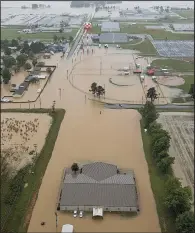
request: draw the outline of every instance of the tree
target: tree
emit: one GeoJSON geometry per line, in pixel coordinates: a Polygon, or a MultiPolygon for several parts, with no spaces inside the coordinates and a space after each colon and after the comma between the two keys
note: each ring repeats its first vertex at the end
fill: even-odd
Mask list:
{"type": "Polygon", "coordinates": [[[174,165],[174,162],[175,158],[171,157],[166,157],[162,159],[161,159],[157,162],[157,166],[160,170],[162,173],[167,174],[167,173],[170,168],[173,163],[174,165]]]}
{"type": "Polygon", "coordinates": [[[72,42],[74,38],[71,36],[69,36],[69,42],[71,43],[72,42]]]}
{"type": "Polygon", "coordinates": [[[160,131],[162,129],[162,125],[161,124],[156,122],[157,121],[155,121],[151,123],[148,129],[148,133],[151,134],[153,134],[160,131]]]}
{"type": "Polygon", "coordinates": [[[148,101],[147,101],[144,106],[144,108],[143,106],[140,110],[140,112],[143,118],[144,126],[146,128],[148,128],[150,124],[156,120],[158,118],[159,114],[157,112],[155,107],[152,102],[148,101]]]}
{"type": "Polygon", "coordinates": [[[181,183],[177,178],[173,177],[169,177],[166,183],[165,184],[165,202],[164,200],[165,205],[173,215],[173,216],[177,217],[178,215],[184,213],[182,212],[188,211],[191,209],[191,205],[192,195],[191,191],[189,187],[182,187],[181,183]]]}
{"type": "Polygon", "coordinates": [[[27,55],[23,54],[21,54],[16,57],[17,63],[21,68],[26,62],[27,60],[27,55]]]}
{"type": "Polygon", "coordinates": [[[5,49],[5,48],[9,47],[10,44],[8,40],[6,38],[5,40],[1,40],[1,48],[5,49]]]}
{"type": "Polygon", "coordinates": [[[7,55],[11,55],[11,49],[7,47],[4,49],[4,54],[7,55]]]}
{"type": "Polygon", "coordinates": [[[105,94],[105,91],[103,87],[101,86],[97,86],[96,93],[96,94],[100,99],[100,96],[105,94]]]}
{"type": "Polygon", "coordinates": [[[194,91],[194,87],[195,85],[193,84],[191,84],[190,89],[188,95],[189,93],[194,100],[194,95],[195,97],[194,93],[195,95],[194,91]]]}
{"type": "Polygon", "coordinates": [[[71,170],[75,172],[75,175],[76,173],[79,169],[79,167],[77,163],[73,163],[71,167],[71,170]]]}
{"type": "Polygon", "coordinates": [[[59,32],[62,33],[63,31],[62,27],[61,29],[60,27],[59,32]]]}
{"type": "Polygon", "coordinates": [[[36,58],[32,60],[32,65],[35,66],[36,66],[37,62],[37,59],[36,58]]]}
{"type": "Polygon", "coordinates": [[[2,74],[3,82],[6,84],[8,84],[11,78],[11,73],[8,68],[4,68],[2,74]]]}
{"type": "Polygon", "coordinates": [[[96,93],[97,87],[97,83],[95,82],[94,81],[91,85],[91,89],[89,91],[93,92],[91,93],[95,95],[96,93]]]}
{"type": "Polygon", "coordinates": [[[29,47],[28,41],[24,41],[22,51],[21,49],[21,53],[24,53],[28,54],[30,50],[30,45],[29,47]]]}
{"type": "Polygon", "coordinates": [[[30,70],[32,67],[33,66],[29,63],[27,61],[24,65],[24,69],[26,70],[30,70]]]}
{"type": "Polygon", "coordinates": [[[150,98],[152,103],[156,98],[157,100],[157,95],[155,87],[151,87],[153,88],[149,88],[147,94],[147,98],[150,98]]]}
{"type": "Polygon", "coordinates": [[[2,59],[4,64],[6,68],[10,68],[17,63],[16,62],[16,61],[14,57],[10,56],[4,56],[2,59]]]}
{"type": "Polygon", "coordinates": [[[58,39],[57,35],[54,35],[53,37],[54,43],[56,43],[58,39]]]}
{"type": "Polygon", "coordinates": [[[18,40],[14,39],[12,39],[11,44],[12,47],[17,47],[19,45],[18,40]]]}
{"type": "Polygon", "coordinates": [[[157,154],[155,159],[157,163],[163,159],[169,157],[170,156],[166,150],[165,150],[163,151],[162,151],[157,154]]]}
{"type": "Polygon", "coordinates": [[[31,61],[34,57],[34,53],[31,51],[29,51],[29,59],[31,59],[31,61]]]}
{"type": "Polygon", "coordinates": [[[154,144],[152,148],[152,155],[156,158],[159,153],[163,151],[168,151],[168,150],[170,146],[170,139],[166,137],[161,137],[163,138],[158,139],[154,144]]]}
{"type": "Polygon", "coordinates": [[[191,211],[187,211],[179,215],[178,216],[176,219],[176,232],[179,233],[187,233],[191,232],[191,233],[195,232],[194,219],[194,213],[191,211]]]}
{"type": "Polygon", "coordinates": [[[170,143],[170,139],[171,139],[170,135],[166,130],[162,129],[158,131],[157,131],[152,134],[151,144],[153,147],[156,142],[157,141],[164,137],[166,137],[168,142],[170,143]]]}
{"type": "Polygon", "coordinates": [[[36,54],[36,53],[40,53],[43,49],[44,51],[45,45],[41,42],[34,42],[36,43],[32,42],[30,46],[31,51],[36,54]]]}

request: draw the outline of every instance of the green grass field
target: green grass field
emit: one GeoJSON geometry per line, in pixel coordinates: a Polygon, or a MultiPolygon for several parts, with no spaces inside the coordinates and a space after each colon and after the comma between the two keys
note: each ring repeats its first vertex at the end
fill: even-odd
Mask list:
{"type": "Polygon", "coordinates": [[[121,31],[122,33],[137,34],[148,34],[152,36],[154,38],[152,39],[163,40],[167,38],[169,40],[194,40],[194,35],[192,34],[181,34],[174,33],[161,29],[146,29],[144,25],[145,24],[138,24],[134,25],[124,26],[124,23],[122,27],[121,26],[121,31]]]}
{"type": "Polygon", "coordinates": [[[163,203],[164,201],[166,176],[159,172],[157,168],[153,158],[152,159],[151,146],[151,139],[147,132],[145,134],[142,120],[141,123],[141,129],[143,144],[145,155],[146,160],[148,165],[148,170],[150,177],[151,186],[154,196],[155,199],[158,216],[161,229],[162,232],[175,232],[175,226],[173,218],[170,215],[165,207],[163,203]]]}
{"type": "Polygon", "coordinates": [[[194,75],[189,75],[187,76],[188,75],[182,77],[185,81],[186,82],[182,85],[181,85],[177,87],[183,90],[187,93],[189,92],[191,85],[192,84],[194,84],[194,75]]]}
{"type": "MultiPolygon", "coordinates": [[[[12,206],[11,213],[8,218],[2,232],[27,232],[28,225],[29,223],[26,218],[27,216],[31,216],[32,212],[41,183],[43,177],[49,161],[51,157],[55,142],[57,138],[61,123],[64,117],[65,111],[64,109],[56,109],[55,113],[49,113],[52,111],[49,109],[30,109],[32,110],[26,109],[2,109],[2,112],[12,112],[35,113],[46,113],[50,114],[53,119],[50,127],[49,132],[46,138],[45,143],[41,151],[39,156],[36,161],[34,166],[31,166],[31,171],[33,171],[33,174],[29,173],[29,168],[27,167],[23,168],[27,170],[25,177],[25,183],[28,183],[28,186],[24,189],[22,191],[17,200],[12,202],[12,206]]],[[[6,215],[6,209],[1,208],[1,215],[6,215]]],[[[1,201],[2,203],[2,198],[1,201]]]]}
{"type": "Polygon", "coordinates": [[[174,10],[174,12],[183,17],[188,18],[194,18],[194,10],[192,9],[188,10],[174,10]]]}
{"type": "Polygon", "coordinates": [[[120,44],[121,48],[126,49],[132,49],[140,51],[142,55],[153,55],[151,56],[157,55],[157,51],[156,50],[150,41],[150,40],[147,39],[145,40],[140,44],[136,45],[131,45],[131,43],[124,44],[120,44]]]}
{"type": "Polygon", "coordinates": [[[56,35],[59,37],[65,36],[63,37],[68,38],[70,36],[75,36],[78,30],[79,29],[71,29],[73,30],[69,33],[62,33],[56,32],[58,33],[52,32],[41,32],[34,34],[29,34],[21,33],[21,35],[18,31],[22,29],[10,28],[1,28],[1,40],[8,39],[8,40],[15,39],[18,37],[21,37],[21,39],[38,39],[44,41],[49,41],[53,40],[53,36],[56,35]]]}
{"type": "Polygon", "coordinates": [[[169,59],[158,59],[153,61],[152,61],[151,65],[154,66],[159,66],[162,68],[168,67],[166,68],[171,69],[176,72],[187,72],[194,71],[194,63],[186,62],[181,60],[169,59]]]}

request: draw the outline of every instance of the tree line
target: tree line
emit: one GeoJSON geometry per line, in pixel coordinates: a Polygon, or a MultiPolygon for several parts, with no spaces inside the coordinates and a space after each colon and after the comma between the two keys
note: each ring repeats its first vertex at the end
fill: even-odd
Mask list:
{"type": "Polygon", "coordinates": [[[192,195],[191,191],[189,187],[182,187],[180,180],[173,176],[171,165],[174,163],[174,158],[170,156],[169,152],[170,142],[171,138],[169,134],[166,130],[162,129],[162,125],[156,122],[159,115],[157,112],[155,107],[151,101],[147,101],[145,105],[140,110],[142,117],[144,127],[147,131],[151,139],[151,151],[153,160],[156,165],[157,169],[165,176],[165,190],[164,203],[163,203],[165,207],[173,218],[175,222],[176,228],[176,233],[181,233],[194,232],[195,228],[194,227],[194,214],[191,210],[192,204],[192,195]]]}

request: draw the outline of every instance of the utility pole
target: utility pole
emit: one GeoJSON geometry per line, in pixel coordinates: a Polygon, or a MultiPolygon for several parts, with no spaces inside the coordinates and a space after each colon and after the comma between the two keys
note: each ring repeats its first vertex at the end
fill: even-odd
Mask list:
{"type": "Polygon", "coordinates": [[[102,73],[102,58],[99,59],[101,59],[100,62],[100,76],[102,73]]]}
{"type": "Polygon", "coordinates": [[[59,93],[60,99],[61,101],[61,88],[59,88],[59,93]]]}
{"type": "Polygon", "coordinates": [[[29,110],[30,108],[30,100],[28,100],[29,106],[29,110]]]}
{"type": "Polygon", "coordinates": [[[56,220],[56,233],[57,231],[58,221],[58,217],[57,212],[55,212],[56,220]]]}
{"type": "Polygon", "coordinates": [[[68,69],[67,71],[67,80],[68,78],[68,69]]]}
{"type": "Polygon", "coordinates": [[[41,110],[41,97],[39,97],[40,108],[41,110]]]}

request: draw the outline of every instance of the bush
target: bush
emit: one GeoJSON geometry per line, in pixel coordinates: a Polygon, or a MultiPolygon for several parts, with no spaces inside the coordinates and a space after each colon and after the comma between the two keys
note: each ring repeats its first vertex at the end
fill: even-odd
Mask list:
{"type": "Polygon", "coordinates": [[[10,68],[17,63],[16,62],[16,61],[14,57],[6,55],[6,57],[5,55],[2,59],[4,64],[6,68],[10,68]]]}
{"type": "Polygon", "coordinates": [[[50,67],[47,67],[46,72],[50,74],[52,71],[50,67]]]}
{"type": "Polygon", "coordinates": [[[6,84],[8,84],[11,78],[11,72],[8,70],[10,69],[4,68],[2,74],[3,82],[6,84]]]}
{"type": "Polygon", "coordinates": [[[25,63],[24,68],[25,70],[29,70],[33,67],[32,66],[31,64],[27,62],[28,63],[25,63]]]}
{"type": "Polygon", "coordinates": [[[171,167],[171,166],[174,162],[175,158],[167,156],[168,157],[163,158],[158,160],[157,165],[157,166],[162,173],[167,174],[167,173],[171,167]]]}
{"type": "Polygon", "coordinates": [[[26,62],[28,58],[27,55],[23,54],[19,54],[21,55],[18,55],[16,59],[17,61],[18,66],[20,66],[21,67],[22,65],[23,67],[26,62]]]}
{"type": "Polygon", "coordinates": [[[36,66],[39,67],[43,67],[45,64],[45,62],[38,62],[36,66]]]}
{"type": "Polygon", "coordinates": [[[195,232],[194,219],[194,213],[191,211],[187,211],[179,215],[176,219],[176,232],[179,233],[188,233],[192,232],[191,233],[195,232]]]}

